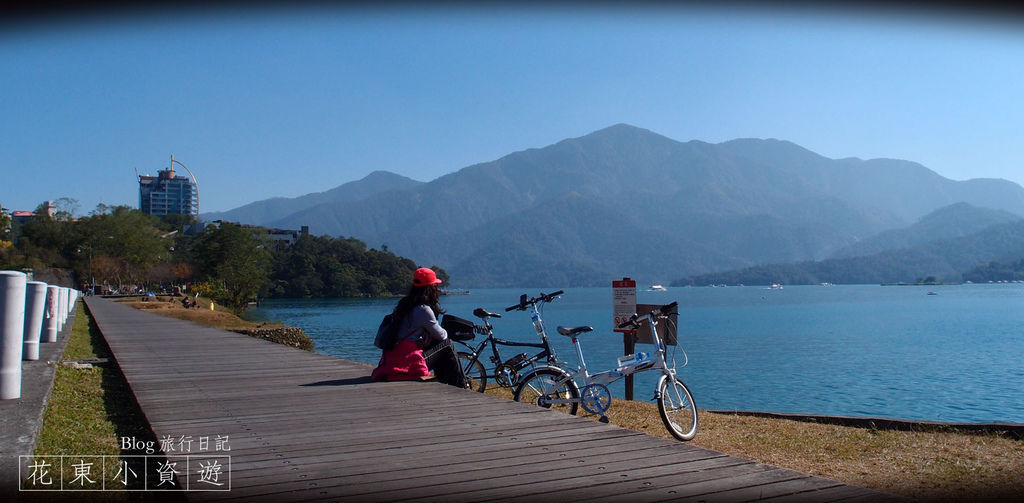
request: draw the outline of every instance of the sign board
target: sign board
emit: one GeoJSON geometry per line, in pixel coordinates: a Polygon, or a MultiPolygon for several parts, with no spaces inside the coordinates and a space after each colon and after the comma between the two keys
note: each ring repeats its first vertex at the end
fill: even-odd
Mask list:
{"type": "Polygon", "coordinates": [[[612,281],[613,297],[613,327],[614,331],[623,333],[632,332],[630,329],[621,329],[617,326],[629,320],[636,312],[636,281],[624,277],[623,280],[612,281]]]}

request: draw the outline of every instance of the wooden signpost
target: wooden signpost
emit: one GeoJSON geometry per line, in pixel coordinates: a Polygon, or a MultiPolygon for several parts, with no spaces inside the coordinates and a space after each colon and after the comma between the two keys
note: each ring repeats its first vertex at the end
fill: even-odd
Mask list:
{"type": "MultiPolygon", "coordinates": [[[[619,329],[619,325],[629,320],[636,312],[636,281],[624,276],[623,280],[612,281],[613,297],[613,327],[614,331],[623,333],[624,355],[633,354],[635,347],[635,331],[631,329],[619,329]]],[[[625,376],[625,400],[633,400],[633,376],[625,376]]]]}
{"type": "MultiPolygon", "coordinates": [[[[636,282],[625,276],[622,280],[612,281],[613,297],[613,330],[623,333],[623,339],[624,355],[630,355],[635,353],[635,346],[637,342],[649,344],[654,343],[650,325],[645,323],[637,330],[617,327],[628,320],[635,314],[640,315],[649,313],[656,309],[661,308],[661,304],[636,304],[636,282]]],[[[672,346],[677,344],[676,324],[677,312],[667,313],[672,321],[658,332],[666,346],[672,346]]],[[[629,375],[624,378],[625,400],[633,400],[633,393],[634,383],[633,376],[629,375]]]]}

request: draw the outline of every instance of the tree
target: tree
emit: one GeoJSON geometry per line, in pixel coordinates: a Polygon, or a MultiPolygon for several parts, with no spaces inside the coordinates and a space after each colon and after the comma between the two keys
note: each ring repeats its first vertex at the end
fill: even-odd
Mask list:
{"type": "Polygon", "coordinates": [[[400,294],[406,289],[414,267],[411,261],[376,250],[367,250],[365,243],[353,238],[333,238],[325,236],[303,236],[292,245],[275,248],[273,255],[272,285],[267,290],[268,295],[284,297],[333,297],[382,296],[400,294]]]}
{"type": "Polygon", "coordinates": [[[21,226],[18,244],[18,248],[25,256],[33,258],[29,263],[36,263],[53,267],[67,267],[75,255],[76,245],[71,228],[72,223],[68,220],[58,220],[53,218],[45,211],[46,207],[41,204],[36,210],[35,217],[21,226]]]}
{"type": "MultiPolygon", "coordinates": [[[[53,217],[55,220],[68,221],[73,220],[79,209],[79,202],[75,199],[67,197],[61,197],[54,202],[55,206],[55,211],[53,217]]],[[[37,209],[37,215],[39,212],[37,209]]]]}
{"type": "Polygon", "coordinates": [[[175,230],[182,231],[187,226],[197,223],[196,217],[192,215],[172,214],[168,214],[160,217],[162,221],[169,230],[175,230]]]}
{"type": "Polygon", "coordinates": [[[161,223],[157,218],[127,206],[103,207],[103,212],[98,211],[73,223],[75,246],[76,270],[81,278],[86,270],[97,273],[96,279],[100,282],[116,281],[120,284],[124,283],[143,284],[150,279],[152,268],[169,261],[173,242],[166,238],[166,233],[160,229],[161,223]],[[102,256],[105,268],[96,267],[96,260],[102,256]],[[106,275],[117,270],[115,277],[106,275]]]}
{"type": "Polygon", "coordinates": [[[266,244],[258,242],[250,230],[231,223],[223,223],[219,226],[210,226],[193,241],[192,254],[196,273],[199,279],[219,284],[221,288],[216,300],[231,307],[238,309],[244,308],[250,300],[255,299],[263,287],[268,281],[270,269],[270,254],[266,249],[266,244]]]}
{"type": "Polygon", "coordinates": [[[5,241],[11,241],[11,226],[12,220],[10,216],[6,213],[0,211],[0,240],[5,241]]]}

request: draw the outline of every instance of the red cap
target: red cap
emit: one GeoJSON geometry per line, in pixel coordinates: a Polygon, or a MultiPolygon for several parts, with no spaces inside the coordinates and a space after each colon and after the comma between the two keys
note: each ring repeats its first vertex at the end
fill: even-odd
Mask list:
{"type": "Polygon", "coordinates": [[[435,272],[429,268],[420,268],[415,271],[413,281],[413,285],[418,287],[440,284],[444,281],[437,278],[435,272]]]}

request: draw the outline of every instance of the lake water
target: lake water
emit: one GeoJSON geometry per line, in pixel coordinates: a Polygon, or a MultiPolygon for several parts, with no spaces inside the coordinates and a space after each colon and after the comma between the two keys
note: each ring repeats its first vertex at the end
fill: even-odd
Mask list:
{"type": "MultiPolygon", "coordinates": [[[[661,292],[638,289],[637,302],[651,304],[679,301],[677,363],[683,364],[683,349],[690,363],[679,374],[690,387],[699,408],[878,417],[957,422],[1024,422],[1024,284],[982,284],[948,286],[790,286],[774,290],[763,287],[673,288],[661,292]]],[[[380,318],[392,309],[397,299],[274,300],[269,300],[247,314],[248,318],[277,320],[301,328],[314,340],[317,352],[340,358],[376,364],[380,354],[372,342],[380,318]]],[[[587,363],[592,372],[611,368],[623,351],[622,336],[612,331],[612,292],[610,287],[566,289],[566,294],[546,306],[542,314],[559,358],[576,366],[576,355],[568,339],[554,332],[557,325],[592,325],[597,331],[582,338],[587,363]]],[[[478,321],[471,313],[476,306],[504,315],[493,322],[496,336],[513,341],[537,341],[527,311],[504,312],[523,293],[533,296],[556,289],[484,289],[442,298],[442,307],[454,315],[478,321]]],[[[636,400],[652,398],[655,372],[637,373],[636,400]]],[[[624,394],[621,380],[610,388],[617,398],[624,394]]],[[[505,358],[515,355],[509,348],[501,352],[505,358]]]]}

